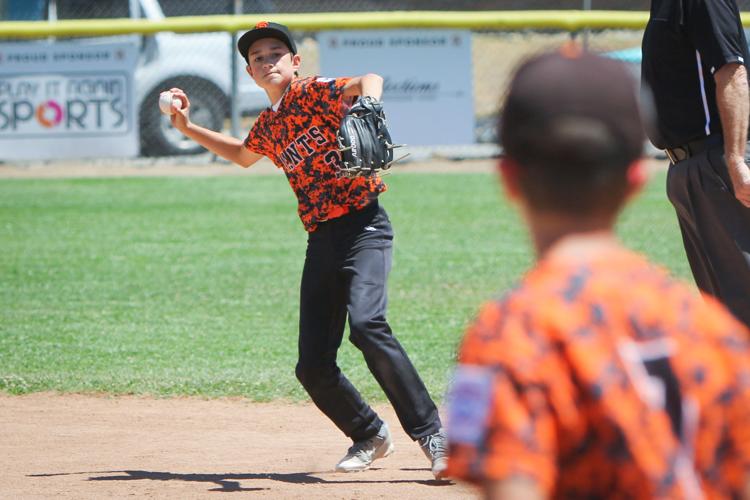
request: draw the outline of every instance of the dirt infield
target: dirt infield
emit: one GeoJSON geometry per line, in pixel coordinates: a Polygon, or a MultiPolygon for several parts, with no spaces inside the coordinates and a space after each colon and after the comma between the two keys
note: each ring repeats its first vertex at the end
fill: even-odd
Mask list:
{"type": "MultiPolygon", "coordinates": [[[[424,455],[402,431],[390,406],[378,406],[377,411],[391,424],[397,453],[376,463],[376,467],[363,473],[343,474],[333,472],[333,466],[350,443],[313,405],[260,404],[241,399],[206,400],[187,398],[157,399],[150,398],[43,394],[16,396],[0,395],[0,499],[33,498],[119,498],[128,496],[156,498],[217,498],[216,493],[278,499],[371,499],[378,498],[419,499],[476,499],[476,491],[467,485],[433,481],[424,455]]],[[[93,163],[0,165],[0,178],[30,178],[276,174],[281,173],[266,161],[247,171],[228,164],[169,163],[147,162],[130,164],[124,163],[93,163]]],[[[405,165],[399,169],[417,172],[492,172],[495,159],[460,161],[439,160],[405,165]]],[[[664,160],[651,160],[648,165],[655,170],[667,167],[664,160]]]]}
{"type": "Polygon", "coordinates": [[[386,406],[377,407],[379,414],[391,424],[396,450],[393,455],[381,460],[369,471],[347,474],[333,472],[333,466],[350,443],[313,405],[260,404],[238,399],[209,400],[34,394],[25,396],[0,396],[0,465],[0,498],[120,498],[128,496],[170,498],[217,498],[216,493],[232,493],[255,498],[356,499],[394,498],[405,499],[464,499],[477,497],[475,490],[468,485],[433,480],[425,456],[400,428],[392,410],[386,406]]]}

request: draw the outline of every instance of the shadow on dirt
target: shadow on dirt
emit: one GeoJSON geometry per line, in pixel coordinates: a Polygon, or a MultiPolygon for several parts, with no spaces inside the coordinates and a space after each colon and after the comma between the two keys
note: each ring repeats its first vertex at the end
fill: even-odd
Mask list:
{"type": "Polygon", "coordinates": [[[205,474],[197,473],[191,474],[136,470],[124,470],[120,471],[100,471],[65,473],[31,474],[26,477],[47,477],[71,475],[100,474],[88,478],[89,481],[129,481],[138,480],[198,482],[213,483],[219,486],[208,491],[230,492],[267,490],[270,488],[243,488],[239,481],[260,480],[268,480],[296,484],[375,484],[380,483],[395,484],[406,483],[436,486],[445,486],[453,484],[449,481],[427,480],[392,480],[349,480],[337,479],[342,475],[337,473],[336,478],[323,478],[318,475],[331,473],[329,472],[270,473],[249,473],[205,474]]]}

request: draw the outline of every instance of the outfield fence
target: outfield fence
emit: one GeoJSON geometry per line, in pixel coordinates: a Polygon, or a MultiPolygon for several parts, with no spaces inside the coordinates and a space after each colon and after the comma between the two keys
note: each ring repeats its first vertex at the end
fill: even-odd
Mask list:
{"type": "MultiPolygon", "coordinates": [[[[243,136],[267,101],[266,95],[251,82],[234,47],[237,35],[260,20],[272,19],[290,26],[302,55],[302,75],[321,74],[321,34],[334,31],[441,30],[468,32],[471,42],[469,87],[473,119],[469,139],[455,149],[460,157],[493,154],[499,106],[513,70],[521,60],[537,52],[554,48],[573,38],[593,50],[624,60],[638,73],[642,32],[648,16],[646,11],[605,11],[594,8],[603,2],[594,0],[592,11],[567,8],[580,2],[557,2],[561,10],[518,11],[479,10],[497,2],[471,2],[475,9],[445,11],[448,2],[373,2],[313,1],[307,2],[277,1],[255,2],[227,0],[213,2],[153,0],[57,0],[54,11],[49,9],[49,1],[25,0],[13,19],[45,19],[41,21],[28,20],[0,21],[0,40],[6,48],[15,44],[35,44],[50,47],[60,43],[100,44],[127,41],[137,48],[135,76],[135,124],[139,133],[138,155],[144,156],[165,156],[199,153],[201,149],[170,127],[168,119],[159,114],[155,102],[159,91],[176,85],[187,90],[193,106],[192,120],[213,129],[220,129],[235,136],[243,136]],[[387,8],[424,7],[429,4],[432,10],[382,10],[387,8]],[[351,10],[372,9],[367,12],[338,12],[347,8],[351,10]]],[[[12,131],[5,115],[19,96],[3,90],[3,76],[0,72],[0,162],[12,143],[1,139],[12,131]]],[[[432,121],[451,121],[437,105],[421,114],[434,113],[432,121]]],[[[456,61],[444,60],[440,72],[458,71],[456,61]]],[[[0,13],[7,13],[11,0],[0,0],[0,13]]],[[[741,0],[742,8],[750,10],[750,0],[741,0]]],[[[0,53],[0,67],[9,60],[0,53]]],[[[450,3],[455,9],[463,6],[460,1],[450,3]]],[[[393,63],[403,64],[395,53],[393,63]]],[[[442,144],[432,144],[434,150],[442,144]]]]}

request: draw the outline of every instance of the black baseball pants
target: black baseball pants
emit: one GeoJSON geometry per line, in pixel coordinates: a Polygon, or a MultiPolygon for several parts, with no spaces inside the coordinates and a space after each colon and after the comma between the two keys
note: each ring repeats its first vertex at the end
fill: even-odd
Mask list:
{"type": "Polygon", "coordinates": [[[383,422],[341,371],[336,361],[348,316],[350,340],[362,353],[367,365],[393,406],[402,426],[408,435],[415,440],[438,431],[441,425],[436,406],[411,362],[386,321],[387,292],[386,284],[391,265],[393,233],[386,211],[375,201],[363,209],[323,223],[309,236],[301,284],[299,356],[295,374],[318,408],[334,422],[337,427],[354,441],[368,439],[377,433],[383,422]]]}
{"type": "MultiPolygon", "coordinates": [[[[719,299],[742,322],[750,328],[750,209],[741,204],[735,197],[732,184],[724,158],[723,146],[720,144],[669,167],[667,182],[667,194],[676,211],[688,260],[696,283],[701,290],[719,299]]],[[[750,156],[750,143],[747,150],[750,156]]]]}

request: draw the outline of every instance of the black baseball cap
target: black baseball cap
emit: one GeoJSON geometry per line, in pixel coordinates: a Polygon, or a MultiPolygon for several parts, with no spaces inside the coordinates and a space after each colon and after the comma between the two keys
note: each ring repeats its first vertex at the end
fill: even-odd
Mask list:
{"type": "Polygon", "coordinates": [[[585,51],[574,45],[568,45],[559,50],[534,56],[521,65],[513,78],[500,119],[501,142],[506,155],[528,166],[597,165],[613,163],[627,165],[642,155],[645,138],[644,128],[650,117],[639,90],[639,85],[631,71],[621,62],[585,51]]]}
{"type": "Polygon", "coordinates": [[[274,38],[284,42],[293,54],[297,54],[297,48],[295,43],[288,28],[284,25],[272,22],[262,21],[256,24],[253,28],[242,35],[238,41],[238,49],[243,58],[248,62],[248,52],[252,44],[256,41],[263,38],[274,38]]]}

